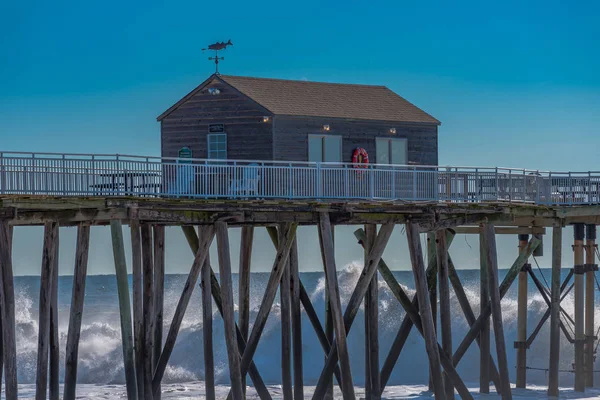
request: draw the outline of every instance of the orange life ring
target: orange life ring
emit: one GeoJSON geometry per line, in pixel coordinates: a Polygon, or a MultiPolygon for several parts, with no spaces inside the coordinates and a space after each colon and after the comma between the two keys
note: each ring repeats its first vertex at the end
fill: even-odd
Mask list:
{"type": "Polygon", "coordinates": [[[354,150],[352,158],[352,164],[353,162],[355,168],[366,168],[368,167],[369,159],[367,151],[364,148],[358,147],[354,150]]]}

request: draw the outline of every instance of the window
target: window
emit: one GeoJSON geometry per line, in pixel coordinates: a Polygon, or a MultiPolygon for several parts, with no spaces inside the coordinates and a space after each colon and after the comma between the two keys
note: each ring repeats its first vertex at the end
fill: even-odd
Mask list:
{"type": "Polygon", "coordinates": [[[224,133],[220,133],[216,134],[208,134],[207,138],[208,144],[208,159],[227,159],[227,135],[224,133]]]}
{"type": "Polygon", "coordinates": [[[342,152],[342,139],[340,136],[328,135],[308,135],[308,144],[309,162],[341,162],[342,158],[341,154],[342,152]]]}
{"type": "Polygon", "coordinates": [[[407,165],[407,139],[376,138],[376,160],[377,164],[382,164],[407,165]]]}

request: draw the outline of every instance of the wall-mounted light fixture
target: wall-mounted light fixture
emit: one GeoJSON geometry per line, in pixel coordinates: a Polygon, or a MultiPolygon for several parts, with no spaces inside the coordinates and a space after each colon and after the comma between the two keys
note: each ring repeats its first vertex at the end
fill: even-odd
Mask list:
{"type": "Polygon", "coordinates": [[[263,116],[263,122],[266,123],[270,121],[270,117],[268,116],[263,116]]]}
{"type": "Polygon", "coordinates": [[[323,125],[323,129],[324,131],[328,131],[330,130],[330,126],[328,125],[323,125]]]}
{"type": "Polygon", "coordinates": [[[390,134],[396,134],[396,128],[390,128],[389,131],[390,134]]]}

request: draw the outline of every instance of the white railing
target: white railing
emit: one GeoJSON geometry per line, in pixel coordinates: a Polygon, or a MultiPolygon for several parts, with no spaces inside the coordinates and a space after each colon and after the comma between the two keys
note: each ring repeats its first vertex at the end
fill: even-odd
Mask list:
{"type": "Polygon", "coordinates": [[[0,194],[50,195],[63,196],[135,196],[238,199],[243,198],[313,199],[476,202],[493,201],[524,202],[561,205],[600,204],[600,172],[555,172],[518,169],[432,166],[364,165],[359,168],[354,164],[294,162],[213,160],[165,158],[116,155],[99,155],[0,152],[0,194]]]}

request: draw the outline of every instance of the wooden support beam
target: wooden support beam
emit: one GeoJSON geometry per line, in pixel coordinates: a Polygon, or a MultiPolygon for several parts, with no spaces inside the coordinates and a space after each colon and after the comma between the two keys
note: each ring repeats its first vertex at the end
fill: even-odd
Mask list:
{"type": "Polygon", "coordinates": [[[502,321],[501,300],[501,296],[498,284],[498,276],[497,255],[494,226],[490,224],[483,224],[483,232],[484,246],[487,250],[486,254],[489,273],[488,275],[490,291],[490,305],[492,310],[494,333],[500,378],[500,385],[502,389],[500,393],[503,399],[512,400],[509,376],[503,325],[502,321]]]}
{"type": "Polygon", "coordinates": [[[440,362],[440,358],[430,301],[428,294],[428,288],[425,274],[425,270],[419,232],[418,228],[412,223],[407,223],[406,228],[408,244],[418,301],[420,306],[420,312],[426,348],[429,361],[431,375],[435,397],[437,399],[444,399],[444,392],[442,384],[442,372],[440,362]]]}
{"type": "MultiPolygon", "coordinates": [[[[379,344],[378,321],[378,274],[375,273],[369,285],[364,301],[365,319],[365,396],[366,400],[375,400],[380,399],[381,395],[380,373],[379,366],[379,344]]],[[[366,239],[364,243],[364,257],[366,262],[369,252],[373,245],[377,234],[377,227],[373,224],[366,224],[365,229],[366,239]]]]}
{"type": "MultiPolygon", "coordinates": [[[[534,226],[532,227],[501,227],[495,226],[495,233],[498,235],[513,235],[526,234],[545,235],[546,231],[545,227],[534,226]]],[[[452,228],[456,234],[472,234],[477,235],[481,232],[479,226],[460,226],[452,228]]]]}
{"type": "MultiPolygon", "coordinates": [[[[153,328],[152,371],[156,368],[162,349],[163,320],[164,298],[165,262],[165,227],[160,225],[153,225],[153,243],[154,247],[153,258],[153,306],[153,328]]],[[[160,400],[160,389],[155,397],[155,400],[160,400]]]]}
{"type": "MultiPolygon", "coordinates": [[[[254,232],[254,227],[250,225],[241,227],[240,255],[238,276],[239,280],[238,286],[239,298],[239,328],[245,340],[247,340],[249,332],[250,291],[251,262],[253,242],[254,232]]],[[[243,379],[243,389],[245,394],[246,388],[246,377],[244,374],[243,379]]]]}
{"type": "Polygon", "coordinates": [[[142,254],[140,230],[139,220],[133,219],[130,222],[130,230],[132,253],[132,262],[133,318],[134,342],[136,377],[138,394],[139,400],[145,400],[144,393],[144,363],[143,342],[144,338],[143,331],[143,287],[142,264],[142,254]]]}
{"type": "Polygon", "coordinates": [[[297,238],[294,239],[290,253],[290,275],[291,297],[291,318],[292,342],[294,381],[294,400],[304,400],[303,362],[302,335],[302,317],[300,287],[301,283],[299,277],[299,267],[297,238]]]}
{"type": "Polygon", "coordinates": [[[242,386],[242,375],[240,367],[240,362],[239,353],[236,347],[236,336],[234,306],[229,241],[227,224],[223,222],[217,222],[215,225],[218,253],[222,301],[223,301],[223,310],[224,332],[229,364],[228,366],[233,400],[242,400],[244,397],[242,386]]]}
{"type": "Polygon", "coordinates": [[[160,394],[160,381],[157,388],[153,388],[153,384],[152,380],[154,368],[153,356],[154,336],[154,272],[153,251],[151,225],[147,223],[141,223],[142,264],[143,286],[143,297],[142,301],[143,317],[143,335],[144,391],[147,400],[158,399],[160,394]]]}
{"type": "Polygon", "coordinates": [[[58,299],[59,259],[59,227],[56,223],[56,232],[55,243],[53,247],[54,254],[53,259],[54,265],[52,269],[51,284],[50,317],[50,334],[49,338],[50,350],[49,389],[49,400],[59,400],[60,382],[59,384],[60,352],[58,325],[58,299]]]}
{"type": "MultiPolygon", "coordinates": [[[[388,242],[394,227],[394,223],[389,222],[382,225],[376,239],[367,259],[364,269],[348,302],[344,314],[344,323],[346,332],[349,332],[356,315],[368,288],[370,282],[377,269],[380,260],[384,250],[388,242]]],[[[333,343],[313,395],[313,399],[322,399],[326,393],[327,387],[327,383],[331,377],[335,366],[338,360],[337,348],[333,343]]]]}
{"type": "MultiPolygon", "coordinates": [[[[281,330],[281,339],[282,391],[284,400],[293,400],[292,370],[291,361],[291,345],[291,286],[290,262],[289,259],[287,263],[284,267],[284,271],[280,283],[280,308],[281,330]]],[[[280,231],[280,235],[284,234],[280,231]]]]}
{"type": "Polygon", "coordinates": [[[14,282],[12,264],[12,227],[10,227],[7,220],[0,220],[0,264],[2,281],[0,285],[0,304],[2,316],[3,340],[3,358],[5,378],[5,395],[7,400],[17,400],[18,396],[17,377],[16,348],[15,317],[14,282]]]}
{"type": "MultiPolygon", "coordinates": [[[[490,335],[490,320],[488,318],[482,321],[481,330],[478,337],[480,349],[480,393],[490,394],[490,362],[491,358],[490,335]]],[[[476,227],[479,232],[480,256],[480,311],[490,306],[489,271],[486,254],[487,250],[484,243],[483,233],[481,227],[476,227]]],[[[501,390],[498,379],[496,385],[496,390],[499,394],[501,390]]],[[[471,327],[474,324],[470,323],[471,327]]]]}
{"type": "Polygon", "coordinates": [[[289,258],[289,254],[296,232],[297,224],[287,223],[283,227],[283,238],[280,242],[269,280],[266,287],[262,302],[260,306],[251,332],[242,357],[241,368],[242,374],[246,373],[251,363],[272,306],[282,274],[289,258]]]}
{"type": "Polygon", "coordinates": [[[88,262],[90,235],[90,225],[79,224],[77,231],[77,238],[71,303],[65,357],[65,367],[64,390],[63,400],[75,400],[76,396],[76,390],[78,359],[78,352],[83,310],[88,262]]]}
{"type": "MultiPolygon", "coordinates": [[[[319,319],[318,315],[312,304],[309,296],[301,280],[298,279],[299,293],[299,299],[311,324],[326,356],[329,352],[331,347],[331,343],[328,339],[319,319]]],[[[270,226],[266,228],[276,250],[279,245],[279,243],[277,231],[275,227],[270,226]]],[[[339,367],[336,365],[334,372],[337,382],[341,382],[339,367]]],[[[297,259],[297,245],[295,251],[293,246],[290,252],[290,259],[297,259]]],[[[300,346],[295,343],[294,346],[296,351],[301,351],[301,346],[300,346]],[[297,350],[295,346],[299,346],[297,350]]],[[[297,244],[297,238],[295,238],[295,243],[297,244]]],[[[301,332],[299,332],[300,336],[301,338],[301,332]]]]}
{"type": "MultiPolygon", "coordinates": [[[[328,285],[326,283],[324,291],[325,317],[324,316],[325,334],[328,342],[333,344],[334,338],[334,329],[332,311],[330,301],[330,294],[328,285]]],[[[334,384],[333,379],[331,379],[327,384],[327,391],[324,396],[324,399],[329,400],[333,399],[334,384]]],[[[322,244],[323,240],[321,236],[322,234],[321,230],[317,228],[320,250],[322,258],[322,264],[325,271],[325,260],[323,256],[324,254],[322,244]]],[[[335,229],[334,225],[331,225],[331,235],[335,249],[335,229]]],[[[328,353],[326,353],[324,359],[326,363],[328,353]]],[[[337,381],[341,388],[341,381],[337,381]]]]}
{"type": "MultiPolygon", "coordinates": [[[[152,382],[152,389],[155,393],[158,390],[171,354],[173,350],[182,321],[194,288],[214,237],[214,226],[210,225],[201,228],[203,232],[195,254],[194,261],[192,265],[173,316],[167,337],[165,341],[163,349],[155,370],[152,382]]],[[[194,228],[190,227],[192,232],[194,228]]]]}
{"type": "MultiPolygon", "coordinates": [[[[261,376],[253,362],[252,362],[249,368],[248,372],[254,384],[256,390],[261,400],[271,400],[271,397],[261,376]]],[[[210,278],[210,288],[214,302],[221,316],[223,316],[223,305],[221,295],[221,290],[220,285],[211,267],[209,268],[210,278]]],[[[200,246],[200,241],[198,236],[192,226],[181,226],[182,230],[188,242],[190,248],[193,254],[196,255],[200,246]]],[[[242,355],[246,346],[246,340],[245,340],[236,324],[237,341],[239,354],[242,355]]],[[[201,227],[199,231],[203,231],[201,227]]]]}
{"type": "MultiPolygon", "coordinates": [[[[448,254],[446,242],[446,234],[445,230],[440,230],[435,233],[439,288],[440,308],[440,318],[442,342],[442,348],[451,360],[452,352],[452,338],[451,323],[452,325],[450,298],[449,277],[448,254]]],[[[450,379],[446,373],[444,373],[444,388],[446,399],[454,399],[454,388],[450,379]]]]}
{"type": "MultiPolygon", "coordinates": [[[[585,300],[585,339],[584,351],[585,387],[594,387],[594,379],[595,337],[596,333],[594,325],[595,325],[594,317],[595,309],[595,272],[591,270],[586,271],[585,300]]],[[[596,247],[596,225],[590,224],[586,226],[585,264],[589,266],[596,265],[595,257],[596,247]]]]}
{"type": "MultiPolygon", "coordinates": [[[[517,341],[515,342],[516,352],[516,388],[526,388],[527,357],[527,350],[526,346],[527,334],[528,298],[528,273],[525,269],[518,273],[518,278],[517,317],[517,341]]],[[[519,253],[525,248],[530,237],[526,234],[518,234],[518,245],[519,253]]],[[[525,262],[527,266],[528,261],[525,262]]]]}
{"type": "MultiPolygon", "coordinates": [[[[438,318],[437,305],[438,300],[437,295],[437,273],[432,278],[432,282],[428,286],[429,296],[433,321],[434,331],[437,332],[437,322],[438,318]]],[[[428,259],[436,256],[435,234],[432,231],[427,234],[427,245],[428,259]]],[[[428,383],[429,391],[435,391],[434,378],[431,370],[429,372],[428,383]]]]}
{"type": "Polygon", "coordinates": [[[58,224],[54,222],[47,222],[44,227],[44,238],[42,256],[39,303],[38,342],[36,382],[36,392],[35,396],[36,400],[45,400],[47,395],[50,328],[50,310],[52,299],[52,283],[54,279],[54,269],[57,267],[55,262],[58,230],[58,224]]]}
{"type": "MultiPolygon", "coordinates": [[[[585,388],[584,359],[584,345],[585,341],[584,322],[584,273],[576,273],[574,279],[575,286],[574,289],[575,345],[575,378],[574,387],[576,392],[583,392],[585,388]]],[[[574,266],[580,266],[584,264],[584,241],[585,235],[584,224],[577,223],[573,226],[574,236],[574,243],[573,247],[574,255],[574,266]]]]}
{"type": "MultiPolygon", "coordinates": [[[[475,323],[476,319],[475,315],[471,307],[467,296],[465,292],[450,255],[448,255],[449,277],[451,283],[460,306],[470,327],[475,323]]],[[[500,386],[499,375],[493,358],[491,355],[489,347],[489,341],[487,349],[484,349],[479,336],[475,337],[480,350],[481,357],[487,354],[489,369],[488,378],[488,393],[489,391],[489,381],[490,379],[498,389],[500,386]]],[[[487,278],[487,273],[485,275],[487,278]]]]}
{"type": "Polygon", "coordinates": [[[215,388],[214,356],[213,347],[213,328],[211,284],[211,273],[210,254],[207,254],[202,269],[201,276],[202,302],[203,330],[204,367],[205,371],[204,375],[206,398],[211,400],[216,399],[215,388]]]}
{"type": "Polygon", "coordinates": [[[117,285],[120,311],[120,318],[123,354],[124,366],[126,382],[127,396],[128,400],[133,400],[138,398],[135,368],[134,355],[130,301],[127,271],[122,230],[122,223],[118,220],[112,220],[110,224],[117,285]]]}
{"type": "Polygon", "coordinates": [[[560,355],[560,333],[559,329],[560,319],[560,280],[562,257],[562,227],[553,227],[552,252],[551,305],[550,340],[550,355],[548,379],[548,396],[557,397],[559,393],[558,384],[559,363],[560,355]]]}
{"type": "Polygon", "coordinates": [[[344,323],[337,279],[337,273],[331,228],[329,217],[328,213],[321,213],[320,217],[319,230],[320,234],[322,254],[325,266],[325,272],[327,284],[329,291],[329,303],[332,311],[332,315],[335,334],[335,340],[339,357],[341,376],[341,383],[343,396],[350,399],[355,397],[348,350],[347,345],[346,329],[344,323]]]}
{"type": "MultiPolygon", "coordinates": [[[[527,247],[523,249],[515,261],[507,272],[499,288],[500,298],[503,298],[525,263],[528,257],[530,257],[541,241],[534,236],[531,239],[527,247]]],[[[484,321],[488,320],[492,314],[491,305],[481,311],[480,315],[470,329],[456,350],[453,357],[453,362],[455,366],[459,364],[460,361],[470,346],[479,334],[483,325],[484,321]]]]}

